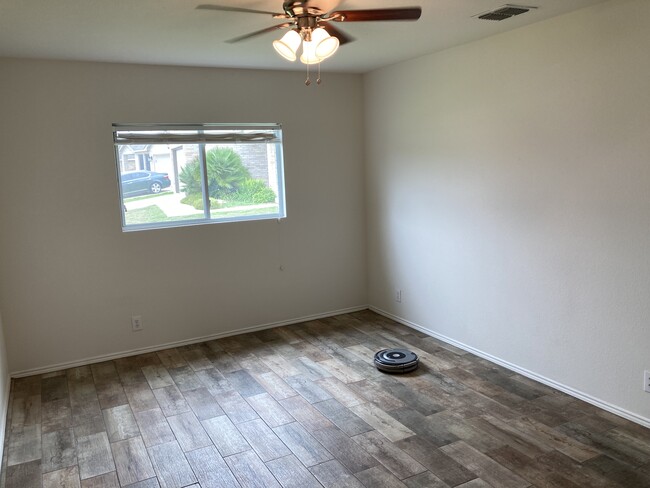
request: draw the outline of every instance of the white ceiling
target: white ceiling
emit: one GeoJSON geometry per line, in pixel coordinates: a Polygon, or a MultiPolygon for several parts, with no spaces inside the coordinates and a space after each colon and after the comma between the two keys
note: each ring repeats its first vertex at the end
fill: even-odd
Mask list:
{"type": "MultiPolygon", "coordinates": [[[[278,56],[270,44],[285,31],[272,32],[237,44],[226,44],[225,40],[281,22],[265,15],[216,11],[196,10],[196,5],[209,3],[254,9],[281,12],[282,0],[0,0],[0,56],[125,62],[134,63],[274,69],[304,69],[300,63],[289,63],[278,56]]],[[[521,5],[538,6],[537,10],[500,22],[478,20],[472,16],[504,5],[508,0],[311,0],[311,4],[323,10],[381,8],[421,5],[422,18],[415,22],[375,22],[335,24],[357,40],[341,47],[335,55],[323,63],[323,68],[331,71],[363,73],[377,68],[512,29],[597,3],[604,0],[526,0],[510,2],[521,5]]]]}

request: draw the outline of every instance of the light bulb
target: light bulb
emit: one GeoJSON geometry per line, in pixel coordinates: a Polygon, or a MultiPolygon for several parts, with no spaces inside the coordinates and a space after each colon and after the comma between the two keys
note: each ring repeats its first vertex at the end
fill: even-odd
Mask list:
{"type": "Polygon", "coordinates": [[[315,48],[315,56],[323,60],[333,55],[339,47],[339,42],[338,38],[331,36],[324,28],[320,27],[312,31],[312,41],[316,47],[315,48]]]}
{"type": "Polygon", "coordinates": [[[303,41],[303,51],[300,59],[302,63],[310,65],[319,63],[321,59],[316,56],[315,45],[313,41],[303,41]]]}
{"type": "Polygon", "coordinates": [[[296,52],[302,39],[299,33],[294,30],[290,30],[279,40],[273,41],[273,47],[281,56],[290,61],[296,61],[296,52]]]}

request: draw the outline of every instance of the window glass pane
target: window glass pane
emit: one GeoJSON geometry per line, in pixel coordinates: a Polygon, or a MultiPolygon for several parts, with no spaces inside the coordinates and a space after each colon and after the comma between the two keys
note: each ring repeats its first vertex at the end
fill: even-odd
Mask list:
{"type": "MultiPolygon", "coordinates": [[[[143,148],[135,146],[120,146],[119,150],[123,152],[138,151],[138,159],[144,167],[151,168],[147,171],[121,172],[121,187],[125,226],[176,222],[204,218],[204,211],[184,201],[186,196],[185,189],[181,179],[183,172],[187,173],[186,167],[190,161],[197,157],[199,150],[199,144],[190,144],[174,147],[164,144],[151,144],[143,148]]],[[[196,182],[198,193],[202,192],[200,176],[196,182]]]]}
{"type": "Polygon", "coordinates": [[[275,143],[250,143],[246,144],[206,144],[206,161],[211,212],[211,219],[225,219],[275,214],[279,213],[278,196],[278,179],[275,143]]]}

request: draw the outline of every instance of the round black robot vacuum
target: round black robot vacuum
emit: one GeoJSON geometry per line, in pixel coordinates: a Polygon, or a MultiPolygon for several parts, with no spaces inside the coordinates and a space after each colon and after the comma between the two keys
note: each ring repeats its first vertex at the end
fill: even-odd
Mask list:
{"type": "Polygon", "coordinates": [[[405,349],[385,349],[377,352],[374,357],[374,363],[378,370],[388,373],[406,373],[414,371],[418,366],[419,361],[417,354],[405,349]]]}

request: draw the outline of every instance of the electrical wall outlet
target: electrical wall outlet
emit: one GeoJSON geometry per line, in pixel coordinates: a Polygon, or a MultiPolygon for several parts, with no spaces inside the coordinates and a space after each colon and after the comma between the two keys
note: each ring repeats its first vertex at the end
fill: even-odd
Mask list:
{"type": "Polygon", "coordinates": [[[401,289],[397,289],[395,293],[395,301],[399,303],[401,303],[402,299],[402,293],[401,289]]]}
{"type": "Polygon", "coordinates": [[[646,370],[644,373],[644,391],[650,393],[650,371],[646,370]]]}
{"type": "Polygon", "coordinates": [[[133,315],[132,318],[132,330],[135,331],[140,331],[144,328],[142,320],[142,316],[138,315],[133,315]]]}

